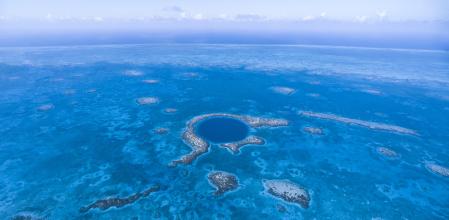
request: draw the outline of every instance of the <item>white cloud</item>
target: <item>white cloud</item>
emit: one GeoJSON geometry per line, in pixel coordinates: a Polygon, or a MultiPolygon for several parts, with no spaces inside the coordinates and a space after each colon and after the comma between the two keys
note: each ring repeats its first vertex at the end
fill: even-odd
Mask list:
{"type": "Polygon", "coordinates": [[[93,18],[93,20],[97,22],[101,22],[105,20],[101,17],[97,17],[99,16],[93,18]]]}
{"type": "Polygon", "coordinates": [[[378,16],[380,20],[384,20],[385,19],[387,15],[387,11],[385,10],[381,11],[380,11],[376,13],[378,16]]]}
{"type": "Polygon", "coordinates": [[[315,20],[315,17],[313,16],[308,15],[308,16],[303,17],[302,20],[304,21],[308,21],[315,20]]]}
{"type": "Polygon", "coordinates": [[[180,17],[183,18],[183,19],[188,17],[187,14],[188,13],[183,12],[181,14],[180,12],[180,17]]]}
{"type": "Polygon", "coordinates": [[[48,20],[53,20],[53,18],[54,18],[52,14],[49,13],[44,17],[48,20]]]}
{"type": "Polygon", "coordinates": [[[217,17],[224,20],[228,20],[231,19],[229,15],[225,14],[221,14],[217,17]]]}
{"type": "Polygon", "coordinates": [[[248,21],[253,21],[264,20],[267,18],[261,15],[253,14],[237,14],[234,18],[235,20],[248,21]]]}
{"type": "Polygon", "coordinates": [[[204,18],[204,16],[200,13],[196,14],[193,16],[194,21],[195,20],[203,20],[204,18]]]}
{"type": "Polygon", "coordinates": [[[367,16],[357,16],[355,17],[356,21],[357,21],[361,23],[362,23],[366,22],[369,17],[367,16]]]}

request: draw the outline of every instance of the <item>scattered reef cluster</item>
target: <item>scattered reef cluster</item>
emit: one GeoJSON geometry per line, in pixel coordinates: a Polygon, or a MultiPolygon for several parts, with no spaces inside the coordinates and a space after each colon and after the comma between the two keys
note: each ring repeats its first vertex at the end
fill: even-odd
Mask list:
{"type": "MultiPolygon", "coordinates": [[[[186,128],[182,135],[183,140],[190,146],[192,150],[190,153],[183,156],[178,160],[173,160],[172,165],[181,164],[190,164],[199,156],[207,152],[210,145],[210,143],[195,133],[195,126],[201,121],[213,117],[227,117],[240,120],[244,122],[252,128],[288,126],[289,122],[285,119],[267,118],[256,117],[244,115],[239,115],[223,113],[214,113],[210,114],[200,115],[193,118],[187,122],[186,128]]],[[[288,180],[264,180],[263,184],[267,192],[271,195],[287,202],[299,204],[302,208],[309,208],[310,198],[308,191],[304,188],[288,180]]],[[[211,171],[207,177],[211,185],[216,188],[214,195],[221,195],[227,192],[235,190],[238,188],[239,183],[237,176],[234,174],[223,171],[211,171]]],[[[265,144],[265,139],[251,135],[242,140],[234,142],[221,144],[220,146],[228,149],[234,154],[239,152],[240,148],[246,145],[261,145],[265,144]]]]}
{"type": "MultiPolygon", "coordinates": [[[[211,113],[196,116],[190,119],[186,124],[186,126],[181,135],[182,141],[191,148],[190,152],[171,162],[169,165],[173,167],[182,164],[187,165],[192,163],[200,156],[208,152],[211,145],[208,141],[197,134],[195,129],[199,122],[210,118],[219,117],[225,117],[240,120],[250,127],[256,129],[266,127],[275,127],[288,126],[290,121],[279,118],[270,118],[258,117],[225,113],[211,113]]],[[[266,194],[285,202],[297,205],[305,209],[310,207],[312,196],[307,188],[290,180],[284,179],[261,180],[266,194]]],[[[299,111],[297,114],[304,117],[327,120],[366,128],[380,131],[417,136],[417,132],[413,130],[395,125],[386,124],[345,117],[333,114],[308,111],[299,111]]],[[[155,185],[145,190],[126,197],[112,197],[101,199],[80,208],[78,212],[85,213],[93,209],[106,210],[113,208],[118,208],[132,204],[141,199],[147,197],[152,193],[161,190],[160,185],[155,185]]],[[[236,191],[239,187],[239,179],[237,175],[226,171],[213,170],[206,175],[210,185],[215,188],[214,195],[221,196],[229,192],[236,191]]],[[[250,135],[241,140],[233,142],[219,144],[219,146],[227,149],[233,154],[238,154],[243,147],[249,145],[263,145],[267,142],[264,138],[253,135],[250,135]]],[[[423,164],[427,170],[434,174],[446,177],[449,177],[449,168],[430,162],[423,164]]],[[[400,158],[401,154],[388,147],[378,147],[374,150],[380,155],[389,159],[395,159],[400,158]]],[[[140,105],[151,105],[159,103],[159,98],[155,97],[141,97],[134,100],[140,105]]],[[[295,93],[296,89],[278,86],[270,87],[273,92],[284,95],[291,95],[295,93]]],[[[319,127],[305,126],[303,132],[314,135],[325,135],[324,129],[319,127]]],[[[201,76],[197,73],[189,72],[180,75],[180,79],[195,79],[201,76]]],[[[144,75],[142,71],[128,70],[122,74],[134,77],[144,75]]],[[[37,111],[48,111],[54,108],[54,104],[44,104],[37,107],[37,111]]],[[[153,132],[160,135],[168,133],[171,129],[163,127],[156,127],[153,132]]],[[[164,113],[173,114],[179,111],[175,108],[166,108],[161,111],[164,113]]],[[[156,84],[160,81],[156,79],[146,79],[141,82],[148,84],[156,84]]],[[[13,219],[34,219],[34,217],[29,215],[18,215],[13,219]]],[[[285,207],[278,205],[278,210],[285,212],[285,207]]],[[[74,91],[68,90],[64,94],[74,94],[74,91]]],[[[89,94],[97,91],[93,89],[89,89],[89,94]]],[[[319,97],[319,94],[313,94],[313,97],[319,97]]],[[[381,94],[376,92],[366,91],[375,94],[381,94]]]]}

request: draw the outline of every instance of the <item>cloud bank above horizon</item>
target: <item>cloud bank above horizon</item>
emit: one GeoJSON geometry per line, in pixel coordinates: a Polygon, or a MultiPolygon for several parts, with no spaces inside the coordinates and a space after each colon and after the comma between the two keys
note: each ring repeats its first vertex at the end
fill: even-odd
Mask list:
{"type": "MultiPolygon", "coordinates": [[[[124,38],[139,42],[145,42],[158,40],[172,42],[184,41],[199,42],[245,42],[304,43],[333,44],[336,38],[342,39],[340,44],[369,39],[370,43],[360,43],[360,45],[373,45],[381,41],[389,41],[388,46],[394,46],[406,39],[408,43],[403,47],[410,47],[425,42],[424,48],[434,47],[445,48],[449,47],[449,1],[445,0],[318,0],[313,1],[299,0],[238,0],[218,1],[196,0],[132,0],[126,1],[98,0],[93,1],[85,0],[41,0],[37,3],[32,0],[0,0],[0,32],[4,33],[0,38],[0,43],[7,45],[17,41],[28,43],[35,39],[44,39],[47,34],[56,39],[63,39],[71,36],[90,40],[94,35],[101,39],[114,38],[106,42],[121,42],[124,38]]],[[[97,40],[101,43],[107,40],[97,40]]]]}
{"type": "Polygon", "coordinates": [[[120,21],[165,20],[225,20],[230,21],[277,20],[295,20],[304,21],[322,19],[341,21],[363,22],[372,21],[448,21],[449,17],[449,0],[379,0],[375,1],[367,0],[318,0],[314,1],[296,0],[249,0],[241,1],[237,0],[219,1],[195,0],[141,0],[119,1],[98,0],[94,1],[84,0],[59,1],[55,0],[41,0],[37,3],[32,0],[0,0],[0,19],[4,22],[59,21],[85,21],[95,22],[112,21],[116,22],[120,21]]]}

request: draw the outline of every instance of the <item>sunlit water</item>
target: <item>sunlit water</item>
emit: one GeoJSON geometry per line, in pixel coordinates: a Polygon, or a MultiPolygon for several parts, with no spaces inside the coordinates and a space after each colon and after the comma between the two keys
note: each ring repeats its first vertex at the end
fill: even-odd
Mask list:
{"type": "Polygon", "coordinates": [[[213,218],[236,219],[313,219],[449,219],[449,178],[429,171],[425,164],[433,163],[449,168],[449,52],[438,51],[282,46],[190,45],[131,45],[127,46],[60,47],[40,48],[0,48],[0,218],[5,219],[21,214],[50,219],[137,219],[209,219],[213,218]],[[191,151],[180,137],[187,121],[194,116],[217,112],[288,119],[291,123],[288,127],[252,129],[250,133],[266,139],[265,146],[245,146],[239,154],[233,154],[215,144],[192,164],[169,167],[168,163],[191,151]],[[263,179],[287,179],[307,188],[311,196],[310,207],[306,209],[276,199],[263,192],[263,179]],[[161,184],[161,190],[124,207],[104,210],[94,209],[81,214],[80,208],[101,199],[112,197],[126,197],[146,189],[154,184],[161,184]],[[396,133],[337,121],[302,116],[299,111],[307,111],[334,114],[342,117],[399,126],[415,131],[416,135],[396,133]],[[213,195],[214,189],[207,180],[207,173],[213,170],[220,170],[235,174],[239,179],[239,189],[217,197],[213,195]],[[379,153],[378,147],[387,147],[397,153],[398,157],[390,158],[379,153]],[[324,134],[309,134],[304,127],[322,128],[324,134]],[[272,87],[287,87],[295,90],[284,94],[272,87]],[[140,97],[153,97],[148,104],[139,104],[140,97]],[[177,112],[168,112],[166,108],[176,108],[177,112]],[[157,132],[157,128],[167,128],[166,132],[157,132]]]}

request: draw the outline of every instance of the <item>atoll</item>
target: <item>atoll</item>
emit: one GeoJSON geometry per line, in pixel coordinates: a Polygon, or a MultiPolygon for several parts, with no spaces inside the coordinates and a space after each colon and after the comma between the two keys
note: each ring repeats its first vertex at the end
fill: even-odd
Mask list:
{"type": "Polygon", "coordinates": [[[385,147],[378,147],[377,149],[376,147],[376,151],[381,155],[389,158],[395,158],[399,156],[399,154],[393,150],[389,148],[385,147]]]}
{"type": "Polygon", "coordinates": [[[195,126],[198,122],[211,117],[227,117],[236,119],[244,122],[251,127],[255,128],[264,127],[272,127],[287,126],[289,122],[284,119],[262,118],[243,115],[239,115],[223,113],[211,113],[197,116],[193,118],[187,122],[186,128],[182,135],[184,142],[192,148],[191,152],[185,155],[183,155],[180,159],[172,161],[170,165],[175,166],[180,163],[185,164],[189,164],[193,161],[199,156],[207,152],[210,145],[207,141],[200,137],[195,133],[195,126]]]}
{"type": "Polygon", "coordinates": [[[410,135],[418,135],[416,131],[406,128],[394,125],[385,124],[381,123],[366,121],[355,119],[348,118],[332,114],[325,113],[321,113],[306,111],[302,111],[298,112],[298,114],[303,116],[315,118],[322,119],[330,120],[347,124],[352,125],[354,125],[364,127],[371,129],[385,131],[398,133],[410,135]]]}
{"type": "Polygon", "coordinates": [[[304,127],[303,130],[304,131],[311,134],[318,135],[322,135],[324,134],[323,129],[315,127],[311,127],[307,126],[308,127],[304,127]]]}
{"type": "Polygon", "coordinates": [[[270,87],[271,90],[276,93],[284,95],[290,95],[296,92],[296,90],[292,88],[288,87],[274,86],[276,87],[270,87]]]}
{"type": "Polygon", "coordinates": [[[428,163],[425,165],[428,170],[434,173],[442,176],[449,177],[449,168],[439,165],[438,165],[434,163],[428,163]]]}
{"type": "Polygon", "coordinates": [[[273,196],[281,199],[287,202],[299,204],[302,208],[308,208],[310,203],[310,196],[306,189],[288,180],[263,180],[263,184],[266,191],[273,196]]]}
{"type": "Polygon", "coordinates": [[[112,207],[114,207],[119,208],[124,206],[135,202],[141,198],[142,198],[146,197],[152,193],[160,190],[160,186],[159,185],[155,185],[144,191],[140,192],[137,193],[125,198],[110,198],[98,200],[95,202],[89,205],[82,207],[78,210],[82,213],[87,212],[92,209],[96,209],[97,208],[102,210],[106,210],[112,207]]]}
{"type": "Polygon", "coordinates": [[[220,146],[224,147],[228,149],[233,153],[238,153],[243,146],[248,145],[264,145],[265,143],[264,139],[260,138],[262,137],[253,136],[249,136],[244,139],[240,141],[228,143],[221,144],[220,146]]]}
{"type": "Polygon", "coordinates": [[[52,104],[46,104],[39,106],[37,109],[40,111],[46,111],[50,110],[54,108],[54,105],[52,104]]]}
{"type": "Polygon", "coordinates": [[[156,97],[141,97],[136,100],[137,103],[141,105],[148,105],[155,104],[159,102],[159,99],[156,97]]]}
{"type": "Polygon", "coordinates": [[[238,180],[236,176],[230,173],[229,173],[222,171],[213,171],[208,174],[208,179],[212,186],[213,185],[216,189],[215,193],[213,194],[218,196],[229,191],[237,189],[239,184],[238,185],[238,180]]]}

